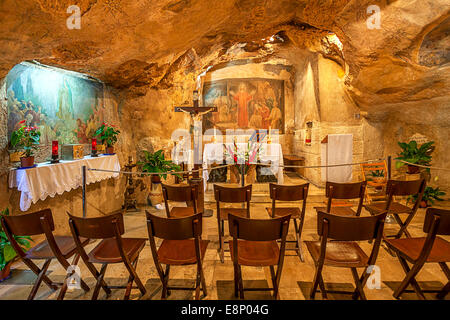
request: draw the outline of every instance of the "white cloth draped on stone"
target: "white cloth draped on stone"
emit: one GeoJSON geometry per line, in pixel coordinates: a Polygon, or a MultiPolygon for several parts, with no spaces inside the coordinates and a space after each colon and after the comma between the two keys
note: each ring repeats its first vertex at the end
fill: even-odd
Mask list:
{"type": "MultiPolygon", "coordinates": [[[[57,194],[61,195],[62,193],[67,192],[82,186],[82,166],[86,166],[87,168],[120,171],[120,165],[117,154],[112,156],[86,157],[84,159],[69,161],[62,161],[57,164],[42,163],[37,165],[37,167],[28,169],[12,169],[9,173],[9,188],[16,188],[21,192],[20,203],[20,209],[23,211],[29,210],[30,206],[40,200],[45,200],[48,196],[53,197],[57,194]]],[[[94,171],[87,171],[86,178],[86,184],[90,184],[113,177],[118,179],[119,173],[94,171]]]]}
{"type": "MultiPolygon", "coordinates": [[[[327,143],[321,143],[321,165],[334,165],[352,163],[353,151],[353,134],[329,134],[328,136],[327,143]]],[[[339,183],[344,183],[352,181],[352,165],[348,166],[330,167],[325,167],[321,169],[322,180],[339,183]]]]}
{"type": "MultiPolygon", "coordinates": [[[[283,172],[283,157],[281,145],[278,143],[273,143],[269,144],[261,142],[259,155],[261,163],[267,163],[271,161],[270,171],[276,176],[279,184],[284,183],[283,172]]],[[[227,143],[223,144],[219,143],[211,143],[209,144],[205,144],[203,155],[203,168],[207,168],[212,163],[222,164],[224,160],[228,163],[233,163],[232,159],[228,156],[224,157],[225,151],[224,144],[226,148],[231,148],[234,153],[233,143],[227,143]]],[[[238,154],[244,153],[248,147],[248,143],[236,143],[238,154]]],[[[206,183],[209,177],[208,170],[203,170],[204,187],[206,191],[206,183]]]]}

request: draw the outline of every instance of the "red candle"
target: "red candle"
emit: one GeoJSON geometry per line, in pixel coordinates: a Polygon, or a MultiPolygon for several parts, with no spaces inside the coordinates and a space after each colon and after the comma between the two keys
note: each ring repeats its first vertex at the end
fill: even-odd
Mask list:
{"type": "Polygon", "coordinates": [[[58,141],[52,141],[52,156],[54,156],[58,157],[58,141]]]}
{"type": "Polygon", "coordinates": [[[97,151],[97,150],[96,146],[97,148],[97,143],[96,138],[93,138],[92,141],[92,151],[97,151]]]}

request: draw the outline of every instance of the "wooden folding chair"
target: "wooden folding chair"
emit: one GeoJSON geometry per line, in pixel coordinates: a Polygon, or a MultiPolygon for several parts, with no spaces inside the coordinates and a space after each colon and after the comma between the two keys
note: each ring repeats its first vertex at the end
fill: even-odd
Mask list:
{"type": "Polygon", "coordinates": [[[230,213],[228,217],[229,225],[229,232],[233,239],[229,241],[230,251],[234,269],[234,280],[235,296],[238,297],[238,290],[241,299],[244,299],[244,291],[273,291],[273,298],[279,299],[279,285],[284,259],[287,233],[289,228],[290,215],[283,216],[278,218],[268,219],[251,219],[235,216],[230,213]],[[271,274],[273,288],[244,288],[243,283],[241,265],[258,267],[265,266],[269,266],[271,274]],[[278,247],[277,240],[281,240],[280,247],[278,247]],[[274,266],[277,266],[276,273],[274,266]]]}
{"type": "Polygon", "coordinates": [[[144,247],[146,239],[134,238],[122,238],[124,231],[123,213],[119,212],[105,216],[90,218],[75,217],[69,213],[69,225],[79,253],[84,262],[97,281],[93,294],[92,300],[97,300],[101,286],[106,293],[108,298],[111,293],[111,289],[125,289],[124,300],[128,300],[131,292],[133,281],[135,283],[143,296],[147,291],[136,273],[136,269],[140,253],[144,247]],[[106,284],[104,278],[108,264],[123,263],[127,269],[130,275],[126,286],[110,286],[106,284]],[[98,245],[87,254],[81,243],[81,237],[92,239],[101,239],[98,245]],[[100,272],[95,268],[94,263],[102,265],[100,272]]]}
{"type": "MultiPolygon", "coordinates": [[[[53,259],[57,259],[66,271],[72,265],[77,265],[80,256],[76,251],[76,244],[71,236],[54,236],[53,232],[55,228],[51,210],[45,209],[40,211],[22,215],[10,216],[1,216],[1,222],[7,237],[18,256],[38,277],[28,297],[28,300],[33,300],[43,280],[52,290],[57,290],[58,286],[62,286],[57,300],[62,300],[67,290],[67,280],[74,272],[67,273],[64,283],[56,283],[50,280],[46,274],[48,267],[53,259]],[[46,239],[26,252],[24,252],[13,236],[32,236],[45,234],[46,239]],[[41,269],[31,260],[45,260],[41,269]],[[71,265],[67,260],[74,255],[71,265]]],[[[85,292],[89,292],[89,287],[82,279],[80,284],[85,292]]],[[[89,239],[80,239],[80,246],[88,245],[89,239]]]]}
{"type": "Polygon", "coordinates": [[[352,217],[340,216],[318,211],[318,234],[322,239],[319,241],[305,241],[308,249],[314,261],[316,268],[313,284],[310,294],[310,298],[314,299],[317,288],[319,286],[323,299],[327,299],[327,292],[334,293],[349,294],[353,294],[352,298],[355,300],[359,298],[366,300],[363,288],[370,275],[367,271],[369,267],[375,265],[381,243],[386,213],[381,213],[375,216],[363,217],[352,217]],[[325,286],[322,276],[322,270],[324,265],[339,267],[350,268],[355,282],[356,288],[354,292],[325,290],[325,286]],[[370,256],[369,258],[356,241],[372,240],[375,239],[370,256]],[[358,276],[357,268],[364,268],[362,275],[358,276]],[[329,238],[336,241],[328,241],[329,238]]]}
{"type": "Polygon", "coordinates": [[[367,181],[361,181],[363,182],[349,183],[342,183],[326,182],[326,187],[327,207],[314,207],[317,211],[321,211],[344,216],[360,216],[363,204],[367,181]],[[358,206],[356,212],[349,206],[333,206],[333,199],[347,199],[358,199],[358,206]]]}
{"type": "Polygon", "coordinates": [[[206,297],[207,291],[202,265],[203,261],[209,241],[201,239],[202,229],[202,213],[196,214],[191,216],[178,218],[164,218],[155,216],[146,211],[148,234],[149,234],[150,244],[155,265],[163,286],[161,299],[165,299],[170,294],[170,290],[195,290],[195,298],[197,301],[200,297],[200,287],[206,297]],[[173,287],[168,285],[170,268],[171,265],[193,265],[197,264],[196,284],[194,288],[188,287],[173,287]],[[163,240],[158,250],[156,244],[155,237],[163,239],[163,240]],[[167,265],[164,272],[161,263],[167,265]]]}
{"type": "Polygon", "coordinates": [[[272,200],[272,207],[266,209],[270,217],[273,218],[288,215],[290,215],[294,222],[296,240],[292,241],[286,240],[286,242],[295,242],[296,246],[295,249],[301,261],[304,262],[304,258],[301,243],[301,235],[306,209],[306,203],[309,187],[309,183],[298,185],[280,185],[273,183],[269,183],[270,197],[272,200]],[[291,202],[296,201],[302,201],[302,207],[287,207],[276,206],[276,201],[287,201],[291,202]],[[297,219],[299,220],[297,225],[297,219]]]}
{"type": "Polygon", "coordinates": [[[438,292],[437,297],[442,300],[450,290],[450,271],[447,265],[450,260],[450,242],[436,235],[450,235],[450,210],[446,210],[433,208],[428,208],[426,214],[423,227],[423,231],[427,233],[427,237],[394,239],[389,239],[385,240],[388,247],[396,253],[401,265],[407,275],[399,287],[395,291],[393,296],[398,299],[403,292],[407,292],[406,288],[411,284],[419,299],[425,299],[423,292],[436,292],[431,290],[426,291],[421,289],[415,278],[425,263],[438,263],[448,280],[447,284],[438,292]],[[411,269],[408,265],[409,261],[412,265],[411,269]]]}
{"type": "Polygon", "coordinates": [[[366,163],[360,164],[361,171],[363,180],[367,182],[366,196],[366,200],[368,204],[375,200],[386,200],[386,189],[388,177],[388,172],[386,162],[385,160],[378,162],[366,163]],[[380,181],[376,181],[372,175],[372,172],[383,172],[384,176],[380,181]]]}
{"type": "Polygon", "coordinates": [[[162,191],[165,205],[166,213],[168,218],[175,217],[184,217],[191,216],[197,214],[198,185],[170,185],[162,184],[162,191]],[[174,207],[170,210],[168,201],[185,202],[188,207],[174,207]]]}
{"type": "Polygon", "coordinates": [[[214,184],[214,192],[217,208],[217,218],[218,226],[219,242],[219,246],[218,251],[221,263],[224,263],[224,236],[225,238],[224,229],[224,223],[228,218],[228,214],[230,213],[237,216],[250,218],[250,204],[252,192],[252,185],[248,185],[243,187],[227,187],[221,186],[214,184]],[[246,208],[224,208],[220,206],[220,202],[227,203],[246,203],[246,208]]]}
{"type": "Polygon", "coordinates": [[[369,213],[373,215],[386,211],[391,215],[392,215],[400,227],[400,229],[396,235],[388,235],[385,237],[391,237],[400,238],[404,233],[406,237],[411,237],[411,236],[407,229],[408,226],[414,217],[419,207],[419,205],[426,187],[426,183],[425,178],[421,180],[407,181],[389,180],[387,184],[387,189],[388,199],[384,202],[378,202],[370,204],[364,206],[369,213]],[[403,196],[414,195],[417,194],[418,196],[412,208],[409,207],[397,202],[392,201],[394,196],[403,196]],[[399,214],[407,214],[408,216],[403,223],[400,217],[399,214]]]}

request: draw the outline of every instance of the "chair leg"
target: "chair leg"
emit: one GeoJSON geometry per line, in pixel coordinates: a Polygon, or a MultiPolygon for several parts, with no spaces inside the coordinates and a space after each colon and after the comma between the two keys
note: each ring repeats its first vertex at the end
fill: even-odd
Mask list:
{"type": "Polygon", "coordinates": [[[108,265],[107,264],[103,264],[97,279],[96,286],[95,286],[92,298],[92,300],[97,300],[99,293],[101,286],[102,288],[102,284],[104,281],[104,279],[103,279],[108,265]]]}
{"type": "MultiPolygon", "coordinates": [[[[218,220],[218,224],[219,242],[219,248],[218,250],[219,256],[221,263],[224,263],[224,248],[223,235],[224,237],[223,229],[223,225],[221,228],[221,220],[218,220]]],[[[222,222],[223,224],[223,221],[222,222]]]]}
{"type": "Polygon", "coordinates": [[[240,265],[239,264],[237,268],[238,270],[238,275],[239,285],[239,289],[240,299],[244,299],[243,281],[242,274],[242,270],[240,265]]]}
{"type": "Polygon", "coordinates": [[[195,294],[195,300],[199,300],[200,299],[200,295],[201,279],[200,270],[201,270],[199,265],[197,265],[196,281],[195,294]]]}
{"type": "MultiPolygon", "coordinates": [[[[44,280],[45,274],[49,266],[52,259],[51,258],[46,260],[42,268],[38,274],[38,277],[28,297],[28,300],[33,300],[37,292],[42,281],[44,280]]],[[[52,286],[51,289],[53,289],[52,286]]]]}
{"type": "Polygon", "coordinates": [[[319,287],[321,291],[322,297],[323,300],[327,300],[328,299],[327,292],[325,288],[325,284],[324,283],[322,274],[320,274],[319,281],[319,287]]]}
{"type": "MultiPolygon", "coordinates": [[[[136,279],[133,273],[130,272],[124,296],[124,300],[129,300],[129,299],[131,292],[133,281],[137,280],[136,279]]],[[[130,264],[134,271],[137,267],[138,261],[138,257],[136,257],[134,261],[130,264]]],[[[143,296],[146,293],[142,293],[142,290],[141,292],[143,296]]],[[[139,277],[138,280],[139,282],[139,277]]],[[[139,288],[139,285],[138,286],[139,288]]]]}
{"type": "MultiPolygon", "coordinates": [[[[74,269],[70,274],[68,272],[67,274],[62,287],[58,296],[57,300],[63,300],[67,290],[69,278],[75,273],[74,269]]],[[[85,283],[81,277],[80,278],[80,284],[85,293],[89,291],[90,290],[89,286],[85,283]]],[[[78,253],[76,253],[72,262],[72,265],[76,266],[78,263],[80,256],[78,253]]],[[[67,262],[63,264],[61,260],[60,262],[66,270],[68,269],[70,265],[67,261],[64,262],[67,262]]]]}
{"type": "MultiPolygon", "coordinates": [[[[91,273],[94,277],[97,280],[100,274],[97,270],[93,264],[88,261],[84,260],[85,265],[86,265],[91,273]]],[[[104,290],[108,298],[111,294],[111,289],[109,288],[104,280],[101,281],[101,286],[104,290]]]]}
{"type": "Polygon", "coordinates": [[[234,293],[235,297],[238,297],[238,288],[239,290],[238,278],[237,265],[233,264],[234,274],[234,293]]]}
{"type": "Polygon", "coordinates": [[[161,299],[165,299],[170,295],[170,291],[168,289],[168,285],[170,270],[170,265],[166,265],[166,269],[164,274],[163,283],[162,282],[163,286],[161,299]]]}
{"type": "MultiPolygon", "coordinates": [[[[144,295],[146,294],[146,290],[139,277],[137,274],[135,267],[132,266],[134,265],[129,265],[125,260],[124,263],[130,274],[131,277],[131,275],[133,276],[133,280],[131,281],[134,281],[138,287],[142,295],[144,295]]],[[[137,262],[139,258],[139,253],[135,259],[135,265],[137,265],[137,262]]]]}
{"type": "MultiPolygon", "coordinates": [[[[24,258],[20,259],[26,264],[28,268],[32,271],[39,277],[40,272],[41,274],[41,269],[33,262],[29,259],[24,258]]],[[[42,277],[42,281],[47,284],[48,287],[52,290],[57,290],[58,288],[58,286],[51,281],[44,273],[42,277]]]]}
{"type": "Polygon", "coordinates": [[[298,255],[300,259],[301,262],[304,262],[304,256],[301,244],[301,238],[300,231],[297,224],[297,220],[295,219],[294,219],[294,224],[296,235],[297,245],[298,251],[298,255]]]}
{"type": "Polygon", "coordinates": [[[409,233],[407,229],[406,229],[412,217],[408,217],[405,222],[402,221],[398,215],[399,214],[393,214],[394,217],[400,228],[399,232],[395,235],[395,238],[400,239],[403,233],[404,233],[407,238],[411,238],[411,234],[409,233]]]}
{"type": "MultiPolygon", "coordinates": [[[[279,298],[279,284],[277,280],[277,277],[274,270],[274,266],[271,265],[270,268],[271,275],[273,287],[273,296],[275,300],[278,300],[279,298]]],[[[278,270],[277,271],[278,273],[278,270]]]]}
{"type": "Polygon", "coordinates": [[[323,266],[324,265],[316,265],[316,270],[313,282],[313,285],[311,289],[310,295],[310,299],[312,299],[312,301],[315,297],[315,295],[316,291],[320,281],[321,283],[321,274],[323,266]]]}
{"type": "Polygon", "coordinates": [[[203,269],[201,266],[200,271],[200,277],[201,281],[202,289],[203,292],[205,297],[207,296],[207,291],[205,278],[203,269]]]}
{"type": "MultiPolygon", "coordinates": [[[[359,296],[362,300],[367,300],[366,296],[365,295],[363,286],[361,282],[360,281],[356,268],[351,268],[353,278],[354,278],[355,283],[356,287],[355,292],[353,295],[353,299],[358,299],[359,296]],[[358,294],[355,293],[358,292],[358,294]]],[[[363,277],[360,278],[363,279],[363,277]]]]}
{"type": "Polygon", "coordinates": [[[399,299],[400,296],[410,283],[413,287],[413,288],[420,300],[425,300],[425,297],[422,292],[419,285],[418,284],[414,277],[415,277],[420,270],[422,266],[423,265],[418,265],[416,264],[410,269],[405,259],[400,256],[398,256],[398,258],[406,274],[406,276],[399,287],[395,290],[394,295],[395,299],[399,299]]]}
{"type": "Polygon", "coordinates": [[[450,271],[446,263],[444,262],[440,262],[439,264],[444,273],[445,274],[449,281],[442,289],[437,295],[437,298],[440,299],[444,299],[446,295],[450,292],[450,271]]]}

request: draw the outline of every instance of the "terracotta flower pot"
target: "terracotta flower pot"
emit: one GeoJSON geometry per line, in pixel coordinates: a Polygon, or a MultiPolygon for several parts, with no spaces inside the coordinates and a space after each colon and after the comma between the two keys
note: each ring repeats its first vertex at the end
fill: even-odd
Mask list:
{"type": "Polygon", "coordinates": [[[151,182],[154,183],[161,183],[161,179],[159,175],[152,175],[151,178],[151,182]]]}
{"type": "Polygon", "coordinates": [[[10,261],[5,267],[3,270],[0,270],[0,282],[1,282],[9,278],[10,276],[10,268],[12,264],[12,261],[10,261]]]}
{"type": "Polygon", "coordinates": [[[108,147],[106,147],[106,153],[109,154],[113,154],[114,152],[114,147],[112,146],[108,147]]]}
{"type": "Polygon", "coordinates": [[[427,201],[422,200],[419,205],[420,208],[427,208],[428,206],[427,201]]]}
{"type": "Polygon", "coordinates": [[[408,167],[408,173],[410,174],[414,174],[419,173],[420,169],[419,167],[411,165],[406,166],[408,167]]]}
{"type": "Polygon", "coordinates": [[[29,156],[31,157],[21,157],[20,159],[21,163],[21,167],[32,167],[34,164],[34,156],[29,156]]]}

